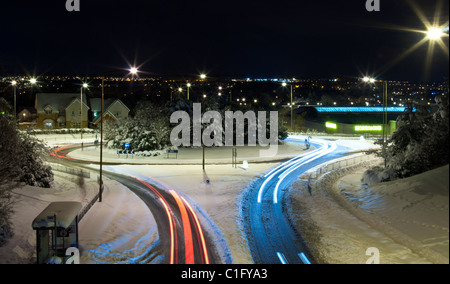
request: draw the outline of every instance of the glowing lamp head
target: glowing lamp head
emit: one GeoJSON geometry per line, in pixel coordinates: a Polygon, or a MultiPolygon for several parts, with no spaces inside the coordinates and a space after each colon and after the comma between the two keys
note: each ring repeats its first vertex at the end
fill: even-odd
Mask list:
{"type": "Polygon", "coordinates": [[[83,88],[88,88],[88,84],[86,83],[84,83],[83,86],[83,88]]]}
{"type": "Polygon", "coordinates": [[[17,81],[13,80],[15,81],[13,81],[10,83],[14,86],[17,85],[17,81]]]}
{"type": "Polygon", "coordinates": [[[428,30],[427,34],[427,38],[431,40],[437,40],[441,38],[444,34],[444,33],[443,29],[439,28],[432,28],[428,30]]]}
{"type": "Polygon", "coordinates": [[[373,78],[369,77],[364,77],[363,80],[363,82],[368,83],[374,83],[377,81],[373,78]]]}
{"type": "Polygon", "coordinates": [[[206,79],[206,74],[201,74],[200,77],[202,79],[206,79]]]}
{"type": "Polygon", "coordinates": [[[36,84],[37,83],[37,79],[33,78],[31,78],[30,81],[31,84],[36,84]]]}
{"type": "Polygon", "coordinates": [[[187,87],[190,88],[191,86],[191,84],[189,83],[187,83],[187,87]]]}
{"type": "Polygon", "coordinates": [[[139,70],[135,67],[131,67],[133,68],[129,68],[131,69],[129,70],[132,75],[137,75],[138,71],[139,70]]]}

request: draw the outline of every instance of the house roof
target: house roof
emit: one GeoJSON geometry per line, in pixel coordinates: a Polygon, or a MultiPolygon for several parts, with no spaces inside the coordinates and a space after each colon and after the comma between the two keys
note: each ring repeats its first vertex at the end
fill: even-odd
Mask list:
{"type": "MultiPolygon", "coordinates": [[[[101,111],[101,98],[91,98],[90,101],[91,109],[94,111],[101,111]]],[[[117,100],[115,99],[105,99],[104,102],[104,109],[106,110],[117,100]]]]}
{"type": "MultiPolygon", "coordinates": [[[[111,106],[115,104],[117,102],[124,106],[129,112],[129,108],[119,99],[105,99],[104,102],[104,108],[105,112],[107,112],[111,106]]],[[[91,109],[94,111],[101,111],[101,98],[92,98],[94,99],[90,99],[90,101],[91,109]]]]}
{"type": "Polygon", "coordinates": [[[93,123],[97,125],[102,119],[102,117],[106,117],[109,116],[115,120],[117,123],[118,119],[113,113],[108,110],[108,111],[105,112],[103,116],[98,116],[94,119],[93,123]]]}
{"type": "MultiPolygon", "coordinates": [[[[46,106],[50,106],[54,112],[60,112],[64,110],[75,100],[80,100],[80,94],[76,93],[37,93],[36,96],[36,108],[37,112],[43,112],[46,106]]],[[[85,96],[83,96],[83,102],[87,107],[87,101],[85,96]]]]}
{"type": "MultiPolygon", "coordinates": [[[[104,113],[103,118],[107,115],[111,116],[111,117],[117,121],[118,119],[110,110],[110,109],[115,103],[119,103],[129,111],[130,111],[128,107],[119,99],[105,99],[104,102],[104,113]]],[[[92,98],[94,99],[90,99],[90,102],[92,111],[97,112],[101,112],[101,98],[92,98]]],[[[100,122],[102,116],[98,116],[94,119],[93,123],[96,124],[100,122]]]]}

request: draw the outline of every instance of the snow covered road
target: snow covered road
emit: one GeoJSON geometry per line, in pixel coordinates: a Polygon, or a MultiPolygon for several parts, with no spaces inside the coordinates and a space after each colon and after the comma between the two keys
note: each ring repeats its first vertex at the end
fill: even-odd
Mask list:
{"type": "MultiPolygon", "coordinates": [[[[264,264],[292,264],[296,263],[303,264],[308,264],[315,261],[303,242],[301,236],[301,232],[296,232],[285,215],[283,201],[284,189],[294,182],[297,177],[311,168],[328,160],[334,159],[339,156],[338,146],[332,142],[319,139],[314,139],[310,141],[317,149],[313,151],[299,156],[280,165],[265,175],[263,179],[250,191],[244,200],[243,209],[243,214],[246,221],[246,227],[249,244],[255,263],[264,264]]],[[[292,137],[289,139],[300,143],[304,141],[303,137],[292,137]]]]}

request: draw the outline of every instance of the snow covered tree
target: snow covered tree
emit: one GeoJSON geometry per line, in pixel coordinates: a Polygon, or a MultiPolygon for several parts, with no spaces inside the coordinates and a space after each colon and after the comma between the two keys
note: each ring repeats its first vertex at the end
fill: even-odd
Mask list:
{"type": "MultiPolygon", "coordinates": [[[[433,113],[429,107],[415,104],[408,107],[405,113],[399,116],[397,120],[397,129],[389,141],[385,151],[381,150],[376,151],[378,155],[386,159],[387,168],[382,171],[393,173],[395,177],[404,178],[419,174],[445,165],[449,163],[449,114],[448,95],[444,95],[435,99],[439,107],[438,111],[433,113]]],[[[387,181],[393,177],[384,177],[387,181]]]]}
{"type": "Polygon", "coordinates": [[[19,132],[14,122],[5,116],[0,116],[0,205],[0,243],[10,235],[11,229],[9,218],[12,213],[12,205],[13,203],[11,191],[20,181],[32,186],[49,187],[53,179],[53,174],[50,167],[43,164],[43,160],[46,150],[42,143],[35,138],[27,134],[23,134],[19,132]]]}
{"type": "Polygon", "coordinates": [[[22,172],[20,177],[20,181],[32,186],[36,186],[40,187],[49,188],[54,179],[54,175],[50,166],[44,165],[43,161],[47,152],[44,144],[33,136],[26,134],[19,134],[21,142],[21,153],[19,156],[21,168],[22,172]]]}
{"type": "Polygon", "coordinates": [[[14,125],[11,120],[8,119],[4,116],[0,116],[0,174],[0,245],[9,237],[11,230],[10,217],[12,213],[12,207],[13,203],[11,191],[15,184],[14,182],[18,179],[21,173],[20,164],[12,157],[20,155],[20,140],[14,125]]]}
{"type": "Polygon", "coordinates": [[[117,149],[122,149],[125,143],[129,143],[134,151],[138,152],[147,151],[162,150],[170,144],[170,131],[168,115],[164,111],[164,109],[159,108],[148,102],[143,102],[138,107],[134,117],[116,122],[111,122],[105,123],[105,137],[110,147],[117,149]]]}

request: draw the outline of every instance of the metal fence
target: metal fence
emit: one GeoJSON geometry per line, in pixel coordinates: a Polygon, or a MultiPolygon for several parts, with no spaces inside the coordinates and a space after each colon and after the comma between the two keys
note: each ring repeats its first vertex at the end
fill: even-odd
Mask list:
{"type": "Polygon", "coordinates": [[[50,167],[51,165],[53,171],[61,172],[79,177],[88,178],[90,178],[90,172],[85,170],[72,168],[59,165],[50,164],[50,167]]]}
{"type": "Polygon", "coordinates": [[[382,162],[382,158],[377,157],[373,155],[358,155],[360,156],[353,157],[346,159],[344,159],[327,164],[322,165],[315,169],[315,171],[310,175],[310,179],[314,179],[316,180],[322,176],[322,175],[332,171],[351,166],[357,165],[366,162],[378,162],[378,161],[382,162]]]}

